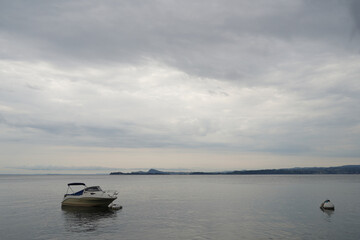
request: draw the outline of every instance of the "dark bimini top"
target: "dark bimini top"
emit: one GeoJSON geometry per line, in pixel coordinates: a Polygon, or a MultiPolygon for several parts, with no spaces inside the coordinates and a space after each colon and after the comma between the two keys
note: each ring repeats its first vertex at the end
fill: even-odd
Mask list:
{"type": "Polygon", "coordinates": [[[79,183],[73,182],[75,183],[69,183],[68,186],[76,185],[80,185],[87,186],[83,183],[79,183]]]}

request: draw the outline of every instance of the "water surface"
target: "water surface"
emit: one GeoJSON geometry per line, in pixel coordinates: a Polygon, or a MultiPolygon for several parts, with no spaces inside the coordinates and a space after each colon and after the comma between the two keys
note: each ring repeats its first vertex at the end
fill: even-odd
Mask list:
{"type": "Polygon", "coordinates": [[[273,175],[263,176],[259,175],[249,176],[131,176],[83,175],[52,176],[4,176],[0,177],[0,227],[1,239],[145,239],[149,240],[168,239],[360,239],[360,223],[360,175],[291,175],[277,176],[273,175]],[[119,198],[115,201],[122,205],[124,209],[117,211],[109,211],[85,209],[62,209],[60,204],[69,182],[84,182],[88,185],[100,185],[103,189],[119,191],[119,198]],[[336,206],[335,212],[322,212],[319,207],[320,203],[328,197],[336,206]]]}

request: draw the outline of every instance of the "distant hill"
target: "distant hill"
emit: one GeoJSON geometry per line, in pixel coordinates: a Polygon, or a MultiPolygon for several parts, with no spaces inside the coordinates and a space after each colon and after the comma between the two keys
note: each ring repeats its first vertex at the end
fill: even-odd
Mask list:
{"type": "Polygon", "coordinates": [[[232,174],[240,174],[244,175],[249,174],[360,174],[360,165],[345,165],[347,166],[329,167],[319,167],[299,168],[277,169],[252,170],[238,171],[234,171],[230,173],[232,174]]]}
{"type": "Polygon", "coordinates": [[[346,166],[328,167],[316,167],[296,168],[274,169],[250,170],[235,171],[213,172],[170,172],[160,171],[155,169],[151,169],[147,172],[141,171],[132,172],[128,173],[118,172],[111,172],[110,175],[255,175],[259,174],[265,175],[296,174],[360,174],[360,165],[344,165],[346,166]]]}

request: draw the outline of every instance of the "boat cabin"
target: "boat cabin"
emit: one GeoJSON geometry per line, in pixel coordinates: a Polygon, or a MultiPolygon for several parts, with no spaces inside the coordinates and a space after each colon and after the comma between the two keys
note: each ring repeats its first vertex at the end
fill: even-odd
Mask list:
{"type": "Polygon", "coordinates": [[[102,190],[100,187],[101,186],[90,186],[92,187],[88,187],[84,189],[84,191],[91,192],[103,191],[102,190]]]}
{"type": "Polygon", "coordinates": [[[80,196],[85,192],[98,192],[103,190],[99,187],[101,186],[94,186],[88,187],[83,183],[70,183],[69,182],[68,187],[66,194],[65,193],[64,197],[69,196],[80,196]],[[78,191],[74,191],[71,186],[84,186],[84,188],[82,190],[78,191]],[[69,193],[69,188],[71,191],[71,193],[69,193]]]}

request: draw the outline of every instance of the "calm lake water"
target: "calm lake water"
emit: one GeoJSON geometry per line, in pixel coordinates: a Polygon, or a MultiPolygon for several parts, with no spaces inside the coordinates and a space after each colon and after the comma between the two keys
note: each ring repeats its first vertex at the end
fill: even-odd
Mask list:
{"type": "Polygon", "coordinates": [[[2,175],[0,179],[0,239],[119,239],[149,240],[170,239],[239,239],[360,239],[360,175],[336,175],[238,176],[108,176],[104,175],[28,176],[8,176],[2,175]],[[100,185],[103,189],[119,191],[119,198],[114,202],[122,204],[123,209],[118,211],[110,211],[62,209],[60,205],[68,183],[79,181],[91,185],[100,185]],[[335,212],[322,212],[318,206],[328,197],[335,205],[335,212]]]}

